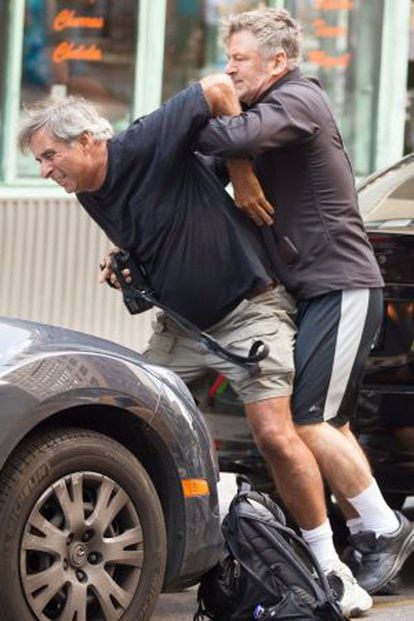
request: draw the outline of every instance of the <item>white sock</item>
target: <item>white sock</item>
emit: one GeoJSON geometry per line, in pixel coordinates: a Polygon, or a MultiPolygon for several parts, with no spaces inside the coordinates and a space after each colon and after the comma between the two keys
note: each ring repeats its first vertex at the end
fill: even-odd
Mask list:
{"type": "Polygon", "coordinates": [[[397,530],[399,526],[399,522],[395,514],[385,501],[385,500],[374,478],[371,485],[366,489],[355,497],[347,499],[358,513],[362,522],[362,530],[374,531],[378,535],[391,533],[397,530]]]}
{"type": "Polygon", "coordinates": [[[322,569],[326,573],[328,573],[332,567],[339,559],[333,543],[332,531],[329,520],[326,520],[325,522],[316,528],[309,530],[300,529],[304,540],[308,545],[318,561],[322,569]]]}
{"type": "Polygon", "coordinates": [[[351,535],[355,534],[359,532],[364,529],[363,524],[361,517],[356,517],[358,518],[353,518],[346,521],[347,528],[349,529],[351,535]]]}

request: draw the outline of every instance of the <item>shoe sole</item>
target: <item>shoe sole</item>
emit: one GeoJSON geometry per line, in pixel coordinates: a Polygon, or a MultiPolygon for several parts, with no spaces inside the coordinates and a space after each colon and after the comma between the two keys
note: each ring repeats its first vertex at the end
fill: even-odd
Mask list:
{"type": "Polygon", "coordinates": [[[343,615],[346,617],[354,618],[362,616],[373,607],[373,601],[371,596],[366,592],[365,593],[361,587],[361,591],[363,591],[365,601],[363,606],[360,601],[360,606],[356,605],[350,610],[345,610],[341,607],[343,615]]]}
{"type": "Polygon", "coordinates": [[[362,610],[363,609],[357,608],[353,609],[349,612],[347,612],[345,616],[348,618],[358,618],[364,615],[371,607],[370,608],[362,610]]]}
{"type": "Polygon", "coordinates": [[[386,586],[391,580],[393,580],[398,573],[402,568],[405,562],[414,551],[414,528],[409,536],[405,541],[398,554],[390,571],[386,577],[379,583],[373,587],[365,589],[372,595],[376,593],[386,586]]]}
{"type": "Polygon", "coordinates": [[[343,609],[342,612],[347,618],[357,618],[362,616],[373,607],[373,602],[371,599],[371,602],[366,606],[362,608],[358,607],[351,609],[351,611],[346,611],[346,613],[343,609]]]}

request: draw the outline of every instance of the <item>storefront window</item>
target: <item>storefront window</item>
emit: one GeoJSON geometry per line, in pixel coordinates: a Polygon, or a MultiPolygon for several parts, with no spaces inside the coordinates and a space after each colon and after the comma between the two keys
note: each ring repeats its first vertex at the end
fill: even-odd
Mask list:
{"type": "Polygon", "coordinates": [[[361,176],[371,172],[375,159],[375,125],[377,117],[377,109],[381,48],[381,39],[383,16],[383,0],[285,0],[285,6],[300,22],[304,29],[305,62],[302,67],[305,74],[318,77],[328,92],[356,173],[361,176]]]}
{"type": "Polygon", "coordinates": [[[219,41],[218,32],[220,20],[227,15],[252,9],[269,4],[259,0],[167,0],[167,11],[163,85],[163,96],[164,100],[189,84],[207,74],[222,71],[226,62],[224,51],[219,41]]]}
{"type": "Polygon", "coordinates": [[[166,37],[163,94],[164,99],[206,74],[222,70],[225,64],[225,55],[218,39],[218,27],[221,18],[229,14],[264,6],[285,6],[299,21],[304,29],[304,61],[301,68],[306,75],[318,77],[328,92],[341,129],[345,144],[349,152],[357,175],[363,176],[371,171],[375,160],[375,143],[381,48],[381,40],[384,0],[287,0],[283,2],[238,0],[169,0],[167,6],[166,37]]]}
{"type": "MultiPolygon", "coordinates": [[[[69,94],[82,95],[95,103],[102,114],[108,118],[117,130],[122,129],[131,120],[133,101],[138,13],[138,2],[133,0],[39,0],[26,0],[21,95],[22,104],[27,104],[48,96],[59,96],[69,94]]],[[[18,165],[18,173],[21,177],[38,173],[28,158],[20,158],[18,165]]]]}

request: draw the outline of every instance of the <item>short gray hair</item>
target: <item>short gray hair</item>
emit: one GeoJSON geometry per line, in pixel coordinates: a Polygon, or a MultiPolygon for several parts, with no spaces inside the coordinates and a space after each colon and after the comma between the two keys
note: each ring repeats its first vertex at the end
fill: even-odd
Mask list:
{"type": "Polygon", "coordinates": [[[277,9],[265,8],[253,10],[231,15],[223,21],[221,34],[225,45],[233,34],[243,31],[249,31],[256,37],[260,53],[265,58],[269,58],[281,50],[286,53],[289,71],[299,65],[302,55],[302,28],[286,9],[277,9]]]}
{"type": "Polygon", "coordinates": [[[24,116],[21,123],[18,136],[18,145],[22,152],[28,151],[32,137],[41,127],[47,127],[57,139],[70,143],[78,138],[85,132],[89,132],[97,142],[107,140],[114,134],[113,129],[109,121],[100,115],[92,104],[82,97],[74,96],[70,96],[59,99],[48,99],[42,100],[33,105],[24,108],[24,116]]]}

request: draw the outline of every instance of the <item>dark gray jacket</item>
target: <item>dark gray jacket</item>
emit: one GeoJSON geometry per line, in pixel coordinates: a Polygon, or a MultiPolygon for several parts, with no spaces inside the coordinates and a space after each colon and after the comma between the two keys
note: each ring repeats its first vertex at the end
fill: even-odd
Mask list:
{"type": "Polygon", "coordinates": [[[298,299],[306,299],[335,290],[383,286],[383,281],[359,213],[352,169],[335,122],[328,98],[318,83],[302,76],[299,70],[295,69],[275,83],[255,105],[238,116],[212,119],[200,135],[197,147],[204,153],[226,157],[254,157],[257,172],[267,198],[276,208],[274,227],[262,227],[264,240],[272,255],[277,276],[298,299]]]}

